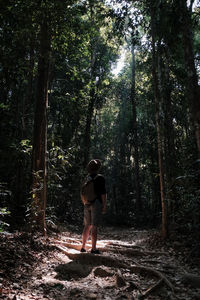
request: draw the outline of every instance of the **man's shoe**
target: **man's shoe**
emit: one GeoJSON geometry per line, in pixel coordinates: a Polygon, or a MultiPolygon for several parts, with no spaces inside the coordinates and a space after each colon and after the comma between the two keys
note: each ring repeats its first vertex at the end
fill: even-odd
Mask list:
{"type": "Polygon", "coordinates": [[[99,250],[97,249],[95,250],[91,249],[91,253],[94,254],[101,254],[99,250]]]}
{"type": "Polygon", "coordinates": [[[84,253],[85,251],[86,253],[86,249],[82,248],[81,248],[80,252],[84,253]]]}

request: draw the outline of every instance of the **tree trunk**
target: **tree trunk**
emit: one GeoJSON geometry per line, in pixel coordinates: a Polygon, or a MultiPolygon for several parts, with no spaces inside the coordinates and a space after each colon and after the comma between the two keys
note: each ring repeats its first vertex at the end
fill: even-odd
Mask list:
{"type": "Polygon", "coordinates": [[[158,157],[159,170],[160,178],[160,194],[161,198],[162,216],[162,234],[163,238],[167,238],[167,220],[166,203],[164,191],[164,175],[163,158],[162,139],[161,130],[160,109],[160,96],[158,80],[158,67],[157,69],[158,53],[156,52],[155,39],[155,23],[156,17],[154,5],[153,1],[152,0],[150,4],[151,16],[151,25],[152,47],[152,72],[154,89],[155,109],[156,124],[157,132],[158,157]]]}
{"type": "Polygon", "coordinates": [[[47,118],[48,96],[48,78],[49,72],[50,50],[50,38],[48,30],[48,26],[46,17],[45,16],[43,22],[41,25],[41,30],[40,51],[38,65],[38,80],[37,84],[36,105],[34,123],[33,150],[32,164],[33,174],[32,213],[32,217],[36,227],[44,233],[45,233],[45,221],[46,199],[46,163],[47,141],[47,118]]]}
{"type": "Polygon", "coordinates": [[[94,109],[95,99],[95,87],[93,86],[91,86],[89,103],[88,106],[86,119],[86,123],[84,141],[84,154],[83,161],[83,165],[85,168],[87,164],[89,159],[89,155],[91,143],[91,126],[94,109]]]}
{"type": "Polygon", "coordinates": [[[200,158],[200,88],[198,84],[198,77],[195,65],[194,57],[193,44],[193,34],[191,29],[192,27],[191,12],[187,7],[187,1],[181,1],[181,10],[183,14],[182,19],[182,29],[184,49],[185,61],[187,77],[187,90],[188,98],[194,124],[198,152],[200,158]]]}
{"type": "MultiPolygon", "coordinates": [[[[86,118],[86,123],[83,147],[84,147],[83,158],[83,165],[85,168],[87,164],[89,159],[89,155],[91,143],[91,126],[94,109],[96,94],[95,90],[96,92],[95,79],[96,81],[95,73],[96,53],[96,37],[94,37],[91,33],[90,40],[90,49],[91,53],[90,70],[90,91],[89,100],[86,118]]],[[[94,1],[89,1],[89,11],[91,23],[91,27],[93,27],[95,23],[94,16],[94,1]]]]}
{"type": "Polygon", "coordinates": [[[23,101],[22,120],[22,137],[23,139],[25,135],[26,136],[27,131],[27,127],[28,119],[30,116],[30,107],[32,106],[33,100],[33,75],[35,62],[34,59],[34,48],[35,46],[34,39],[32,36],[32,40],[30,42],[30,47],[28,72],[28,78],[27,89],[26,93],[25,98],[23,101]]]}
{"type": "Polygon", "coordinates": [[[164,118],[164,126],[163,130],[164,136],[164,146],[165,168],[165,177],[166,190],[165,197],[167,201],[168,205],[168,212],[173,219],[174,219],[176,200],[176,192],[173,186],[174,181],[176,177],[176,163],[174,135],[173,117],[173,113],[171,99],[171,88],[169,71],[168,52],[167,46],[164,47],[158,44],[159,60],[158,66],[159,72],[157,74],[161,76],[158,78],[163,106],[164,118]]]}
{"type": "Polygon", "coordinates": [[[134,43],[133,38],[135,37],[132,37],[132,76],[131,89],[131,93],[130,97],[132,106],[133,129],[134,141],[134,151],[135,171],[135,176],[136,196],[136,202],[137,212],[141,212],[142,208],[141,196],[140,187],[139,165],[139,160],[138,143],[137,116],[136,107],[136,103],[135,84],[135,58],[134,43]]]}

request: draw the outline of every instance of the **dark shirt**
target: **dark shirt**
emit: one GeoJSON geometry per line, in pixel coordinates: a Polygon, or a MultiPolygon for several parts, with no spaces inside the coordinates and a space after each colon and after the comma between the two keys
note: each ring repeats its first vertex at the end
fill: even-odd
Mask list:
{"type": "Polygon", "coordinates": [[[102,203],[101,195],[102,195],[106,194],[105,179],[103,175],[99,174],[98,175],[96,178],[94,177],[98,174],[90,174],[91,177],[96,179],[94,179],[94,188],[97,195],[97,197],[102,203]]]}

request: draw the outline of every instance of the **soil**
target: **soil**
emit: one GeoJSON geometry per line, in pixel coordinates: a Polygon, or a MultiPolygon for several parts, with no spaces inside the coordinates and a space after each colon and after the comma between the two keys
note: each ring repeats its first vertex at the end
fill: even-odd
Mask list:
{"type": "Polygon", "coordinates": [[[71,299],[109,300],[120,299],[180,299],[184,300],[191,299],[200,299],[200,276],[198,247],[183,243],[183,237],[172,240],[163,241],[158,232],[146,230],[137,230],[133,228],[117,228],[109,227],[100,229],[97,246],[101,254],[90,254],[91,244],[89,240],[86,253],[80,253],[81,245],[81,232],[72,227],[58,232],[50,232],[46,238],[19,232],[13,234],[5,233],[0,233],[0,299],[10,299],[14,300],[27,299],[54,299],[58,300],[71,299]]]}

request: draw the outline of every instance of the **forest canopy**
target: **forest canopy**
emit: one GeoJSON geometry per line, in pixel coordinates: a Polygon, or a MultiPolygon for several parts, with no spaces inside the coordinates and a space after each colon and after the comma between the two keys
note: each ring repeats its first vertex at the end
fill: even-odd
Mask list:
{"type": "Polygon", "coordinates": [[[101,172],[105,175],[108,195],[108,209],[104,220],[106,224],[142,227],[162,225],[162,233],[165,238],[172,227],[182,231],[199,233],[200,215],[200,95],[199,79],[200,67],[200,6],[198,1],[174,0],[165,1],[161,0],[123,1],[72,0],[8,1],[2,0],[0,12],[0,80],[1,84],[0,103],[0,230],[16,230],[28,225],[33,229],[45,231],[46,221],[82,225],[82,207],[80,199],[80,185],[86,174],[86,165],[91,158],[101,159],[103,166],[101,172]],[[114,66],[119,61],[122,49],[126,53],[123,67],[117,75],[113,73],[114,66]]]}

